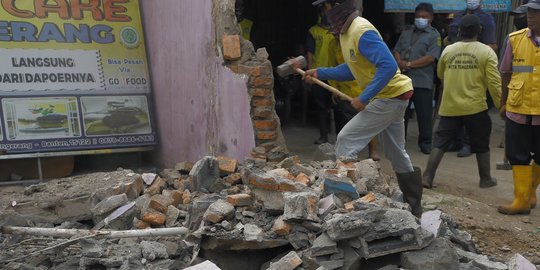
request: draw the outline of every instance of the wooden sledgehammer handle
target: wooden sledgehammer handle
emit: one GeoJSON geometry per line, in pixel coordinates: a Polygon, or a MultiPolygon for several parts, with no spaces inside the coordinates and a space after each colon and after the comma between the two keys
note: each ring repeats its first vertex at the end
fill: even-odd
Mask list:
{"type": "MultiPolygon", "coordinates": [[[[310,79],[318,85],[335,94],[341,98],[341,99],[349,101],[352,101],[353,99],[347,95],[343,93],[337,89],[331,86],[316,78],[313,77],[310,79]]],[[[300,75],[304,76],[305,73],[306,72],[301,69],[297,68],[294,68],[295,72],[299,73],[300,75]]]]}

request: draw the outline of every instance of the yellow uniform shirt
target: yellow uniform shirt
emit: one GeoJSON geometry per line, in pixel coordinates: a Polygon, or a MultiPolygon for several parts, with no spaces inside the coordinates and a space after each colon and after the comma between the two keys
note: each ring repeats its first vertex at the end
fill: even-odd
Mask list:
{"type": "Polygon", "coordinates": [[[501,92],[501,81],[500,74],[498,70],[498,59],[493,49],[482,43],[478,42],[457,42],[446,47],[442,53],[437,69],[438,77],[442,79],[444,83],[441,103],[439,113],[442,116],[459,116],[470,115],[478,113],[488,109],[486,101],[486,88],[487,88],[497,108],[500,104],[501,92]]]}
{"type": "Polygon", "coordinates": [[[309,32],[313,38],[315,42],[315,46],[314,59],[311,68],[324,67],[329,67],[333,66],[332,64],[332,60],[334,57],[330,55],[330,44],[335,38],[331,32],[327,29],[322,28],[318,24],[309,29],[309,32]]]}

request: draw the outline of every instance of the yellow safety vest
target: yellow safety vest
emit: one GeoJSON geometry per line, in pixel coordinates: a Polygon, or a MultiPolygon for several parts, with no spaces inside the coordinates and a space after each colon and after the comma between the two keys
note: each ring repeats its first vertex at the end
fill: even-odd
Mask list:
{"type": "Polygon", "coordinates": [[[242,31],[242,35],[245,40],[250,40],[250,33],[252,28],[253,22],[250,20],[245,18],[239,23],[242,31]]]}
{"type": "Polygon", "coordinates": [[[536,47],[531,39],[526,35],[530,29],[526,28],[521,30],[514,32],[509,35],[509,41],[512,47],[513,56],[512,71],[512,75],[511,80],[508,86],[508,96],[506,104],[506,111],[527,115],[540,115],[540,106],[538,102],[540,99],[540,48],[536,47]]]}
{"type": "Polygon", "coordinates": [[[330,44],[335,38],[331,32],[327,29],[322,28],[318,24],[309,29],[309,33],[311,34],[315,41],[315,46],[314,61],[311,68],[326,67],[332,67],[331,61],[332,57],[330,54],[330,44]]]}
{"type": "MultiPolygon", "coordinates": [[[[344,82],[336,81],[329,81],[330,85],[336,88],[345,94],[353,98],[357,97],[361,94],[362,90],[356,81],[342,81],[344,82]]],[[[339,45],[339,42],[336,38],[330,45],[331,50],[335,57],[335,65],[341,64],[345,62],[341,49],[339,45]]]]}
{"type": "MultiPolygon", "coordinates": [[[[361,55],[358,49],[358,44],[361,36],[367,31],[371,30],[376,32],[380,36],[379,32],[376,29],[369,21],[361,17],[357,17],[353,21],[346,33],[342,34],[340,38],[342,52],[345,61],[359,85],[360,89],[365,89],[369,83],[373,80],[376,70],[376,68],[368,59],[361,55]]],[[[377,98],[393,98],[413,89],[412,82],[410,78],[400,73],[399,69],[397,69],[396,73],[386,86],[374,97],[377,98]]]]}

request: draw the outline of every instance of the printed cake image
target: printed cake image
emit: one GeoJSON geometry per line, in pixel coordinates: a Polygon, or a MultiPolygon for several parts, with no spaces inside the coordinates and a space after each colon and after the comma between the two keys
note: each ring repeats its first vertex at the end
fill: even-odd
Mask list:
{"type": "Polygon", "coordinates": [[[78,118],[78,111],[77,102],[75,97],[61,97],[59,98],[17,98],[3,99],[2,104],[6,126],[7,139],[12,140],[20,140],[50,138],[80,137],[80,126],[78,118]]]}
{"type": "Polygon", "coordinates": [[[81,100],[82,105],[85,130],[86,135],[90,136],[95,135],[132,134],[144,134],[151,133],[150,122],[148,112],[148,107],[146,97],[142,96],[111,96],[107,97],[82,97],[81,100]]]}

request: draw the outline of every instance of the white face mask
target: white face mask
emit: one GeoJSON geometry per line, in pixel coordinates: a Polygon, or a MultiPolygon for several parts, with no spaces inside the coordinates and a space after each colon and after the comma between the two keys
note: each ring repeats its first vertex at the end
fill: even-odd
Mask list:
{"type": "Polygon", "coordinates": [[[429,23],[428,19],[422,18],[415,18],[415,24],[418,29],[425,29],[429,24],[429,23]]]}
{"type": "Polygon", "coordinates": [[[466,3],[467,5],[467,9],[472,10],[476,10],[480,5],[481,0],[467,0],[466,3]]]}

